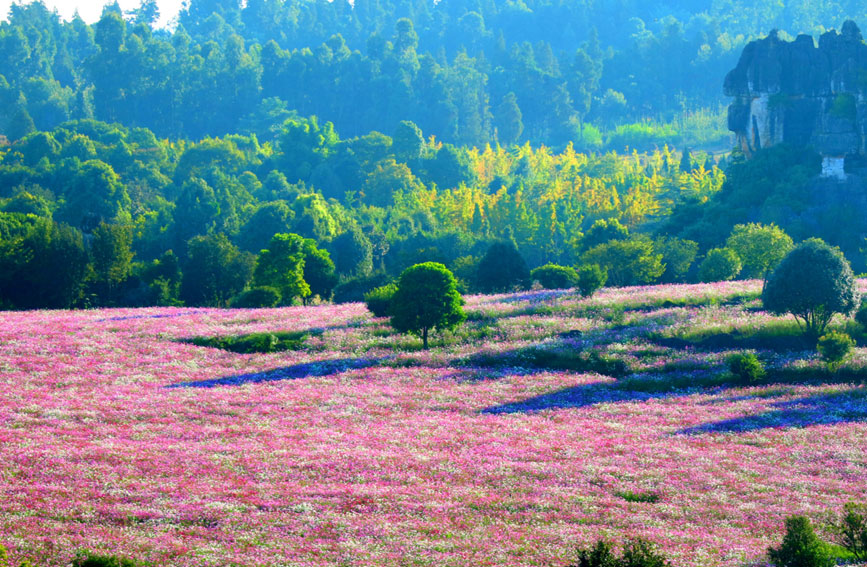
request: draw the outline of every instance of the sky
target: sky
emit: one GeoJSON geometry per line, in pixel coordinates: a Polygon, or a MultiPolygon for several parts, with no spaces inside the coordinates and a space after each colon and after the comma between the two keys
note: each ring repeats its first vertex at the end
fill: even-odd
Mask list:
{"type": "MultiPolygon", "coordinates": [[[[49,9],[56,9],[64,20],[70,20],[77,9],[83,20],[89,23],[95,23],[101,15],[103,4],[112,2],[110,0],[42,0],[49,9]]],[[[183,0],[157,0],[160,10],[160,20],[157,25],[162,27],[169,23],[177,14],[181,7],[183,0]]],[[[0,19],[5,20],[8,16],[9,10],[12,3],[21,4],[27,4],[31,0],[0,0],[0,19]]],[[[119,0],[119,4],[124,11],[135,9],[140,5],[140,0],[119,0]]]]}

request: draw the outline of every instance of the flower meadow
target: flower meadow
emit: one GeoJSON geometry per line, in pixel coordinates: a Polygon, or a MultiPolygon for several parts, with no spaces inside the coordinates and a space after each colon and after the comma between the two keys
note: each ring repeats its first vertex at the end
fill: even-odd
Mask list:
{"type": "MultiPolygon", "coordinates": [[[[0,313],[0,540],[15,560],[28,559],[38,565],[67,565],[77,549],[122,555],[159,565],[198,566],[448,566],[567,565],[577,547],[604,538],[617,542],[640,536],[657,544],[675,566],[745,565],[763,561],[767,547],[780,541],[786,516],[805,513],[825,536],[846,501],[867,501],[867,397],[863,381],[834,379],[812,350],[764,349],[736,340],[762,329],[794,324],[760,311],[758,281],[607,289],[586,300],[567,290],[467,297],[468,321],[460,330],[434,337],[430,351],[422,351],[418,338],[397,334],[358,304],[247,310],[164,308],[0,313]],[[191,344],[183,339],[279,331],[313,331],[299,350],[261,354],[240,354],[191,344]],[[727,355],[754,351],[776,375],[798,378],[743,386],[727,380],[727,355]]],[[[867,363],[867,350],[859,348],[843,369],[856,378],[867,363]]]]}

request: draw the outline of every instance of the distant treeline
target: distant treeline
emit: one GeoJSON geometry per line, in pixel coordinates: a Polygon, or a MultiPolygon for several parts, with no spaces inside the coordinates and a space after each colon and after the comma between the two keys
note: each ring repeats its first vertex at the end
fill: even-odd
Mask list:
{"type": "Polygon", "coordinates": [[[817,32],[848,17],[863,20],[867,9],[848,2],[742,2],[729,0],[677,1],[662,5],[634,0],[601,3],[588,0],[438,0],[247,0],[191,0],[172,31],[152,28],[159,14],[155,0],[147,0],[125,15],[116,4],[107,6],[99,22],[91,26],[78,19],[65,23],[39,3],[11,6],[9,21],[0,27],[0,132],[15,141],[31,129],[50,130],[70,119],[94,119],[150,129],[159,137],[198,139],[235,133],[256,133],[262,143],[271,137],[286,117],[315,115],[333,123],[346,136],[359,136],[375,130],[391,133],[401,120],[411,120],[431,136],[456,145],[531,143],[563,148],[570,139],[578,149],[597,148],[605,141],[614,149],[667,143],[718,143],[724,139],[722,81],[748,39],[771,29],[817,32]]]}
{"type": "Polygon", "coordinates": [[[604,235],[653,231],[680,202],[703,202],[719,191],[725,177],[714,161],[704,154],[673,154],[666,149],[647,154],[581,154],[569,147],[558,153],[528,145],[467,150],[424,137],[417,125],[402,121],[391,137],[377,132],[342,140],[331,124],[301,118],[287,120],[271,143],[260,144],[254,136],[233,135],[194,142],[160,140],[149,131],[90,120],[67,122],[50,132],[34,131],[0,152],[0,302],[7,307],[26,307],[164,303],[223,304],[253,282],[256,254],[270,245],[275,234],[295,234],[331,256],[336,283],[358,281],[353,297],[423,260],[445,263],[472,289],[474,268],[492,242],[512,240],[531,268],[549,263],[574,265],[587,248],[608,238],[604,235]],[[238,279],[204,295],[192,291],[193,266],[211,265],[196,278],[216,278],[217,264],[238,279]]]}

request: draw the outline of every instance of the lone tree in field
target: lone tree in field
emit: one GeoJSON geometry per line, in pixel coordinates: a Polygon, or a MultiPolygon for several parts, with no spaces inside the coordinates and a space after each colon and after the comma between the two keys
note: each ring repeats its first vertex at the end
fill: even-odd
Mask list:
{"type": "Polygon", "coordinates": [[[453,275],[442,263],[427,262],[412,266],[403,271],[398,280],[397,287],[391,301],[391,325],[400,332],[407,332],[422,336],[424,349],[428,349],[428,334],[431,329],[439,330],[454,329],[467,318],[462,308],[464,301],[457,289],[456,281],[453,275]]]}
{"type": "Polygon", "coordinates": [[[822,334],[835,313],[849,314],[857,308],[860,299],[851,267],[839,249],[833,248],[820,239],[812,238],[796,246],[780,263],[767,282],[762,297],[765,309],[776,314],[792,313],[809,338],[816,338],[822,334]]]}

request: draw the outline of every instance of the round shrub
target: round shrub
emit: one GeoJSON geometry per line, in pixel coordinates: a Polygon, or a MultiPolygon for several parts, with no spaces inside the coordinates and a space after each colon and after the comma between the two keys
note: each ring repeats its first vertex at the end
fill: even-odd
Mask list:
{"type": "Polygon", "coordinates": [[[589,297],[604,286],[607,280],[607,272],[596,264],[589,264],[580,267],[577,271],[577,286],[582,297],[589,297]]]}
{"type": "Polygon", "coordinates": [[[699,279],[703,282],[707,282],[728,281],[734,279],[741,271],[741,261],[737,254],[732,250],[728,248],[717,248],[709,250],[699,267],[699,279]]]}
{"type": "Polygon", "coordinates": [[[831,331],[818,339],[817,349],[823,361],[825,361],[832,370],[836,370],[845,360],[851,353],[855,344],[852,338],[846,333],[835,331],[831,331]]]}
{"type": "Polygon", "coordinates": [[[535,268],[531,272],[532,279],[536,281],[545,289],[568,289],[576,286],[578,281],[578,275],[573,268],[549,263],[543,266],[535,268]]]}
{"type": "Polygon", "coordinates": [[[747,353],[743,354],[735,354],[728,358],[728,366],[731,373],[742,383],[753,383],[758,382],[764,378],[766,374],[763,364],[753,353],[747,353]]]}
{"type": "Polygon", "coordinates": [[[766,310],[776,314],[789,313],[793,315],[809,337],[816,338],[821,335],[835,313],[850,314],[859,304],[860,297],[855,285],[855,279],[849,264],[841,252],[819,239],[812,238],[801,243],[788,253],[770,277],[761,297],[766,310]]]}
{"type": "Polygon", "coordinates": [[[230,307],[237,308],[264,308],[273,307],[279,304],[282,298],[280,292],[275,288],[266,286],[252,288],[241,293],[234,297],[230,302],[230,307]]]}
{"type": "Polygon", "coordinates": [[[397,286],[393,283],[375,288],[364,294],[364,301],[369,311],[377,317],[384,317],[390,315],[390,307],[392,298],[397,290],[397,286]]]}

